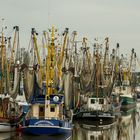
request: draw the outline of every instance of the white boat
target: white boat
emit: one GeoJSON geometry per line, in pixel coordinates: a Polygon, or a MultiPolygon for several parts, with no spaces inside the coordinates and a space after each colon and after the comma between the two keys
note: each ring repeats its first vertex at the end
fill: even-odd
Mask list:
{"type": "Polygon", "coordinates": [[[77,112],[79,113],[75,113],[73,116],[73,119],[76,120],[80,118],[83,119],[81,118],[85,119],[89,119],[93,120],[94,117],[94,120],[98,120],[103,119],[103,120],[108,119],[112,121],[114,121],[115,117],[114,111],[112,107],[112,104],[109,103],[109,99],[106,97],[100,96],[102,97],[85,97],[84,99],[85,105],[77,112]]]}

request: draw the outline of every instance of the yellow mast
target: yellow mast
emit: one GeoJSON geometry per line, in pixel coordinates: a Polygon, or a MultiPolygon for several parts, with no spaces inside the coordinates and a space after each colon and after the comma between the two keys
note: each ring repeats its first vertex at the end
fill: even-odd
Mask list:
{"type": "MultiPolygon", "coordinates": [[[[0,67],[1,73],[0,86],[0,94],[2,95],[4,92],[4,87],[3,89],[4,85],[4,46],[5,48],[4,42],[4,38],[3,29],[2,32],[1,47],[0,45],[1,49],[1,69],[0,67]]],[[[0,109],[0,117],[3,117],[4,116],[3,107],[1,104],[0,109]]]]}
{"type": "Polygon", "coordinates": [[[4,51],[5,47],[4,41],[4,37],[3,28],[2,30],[2,35],[1,48],[1,70],[2,74],[1,81],[1,89],[0,93],[3,94],[4,90],[3,88],[4,84],[3,86],[4,82],[4,72],[5,74],[4,69],[4,63],[5,59],[4,61],[5,51],[4,53],[5,49],[4,51]]]}
{"type": "Polygon", "coordinates": [[[41,88],[42,86],[42,72],[43,74],[42,69],[42,65],[39,53],[38,48],[37,42],[36,33],[34,28],[32,28],[32,37],[33,41],[36,54],[39,66],[39,84],[41,88]]]}
{"type": "MultiPolygon", "coordinates": [[[[1,65],[0,63],[1,69],[0,67],[1,73],[1,77],[0,81],[1,79],[0,84],[0,93],[1,95],[5,93],[6,91],[5,92],[6,86],[6,79],[5,78],[6,74],[5,76],[6,70],[5,71],[6,57],[6,53],[5,40],[4,33],[4,29],[5,29],[7,28],[3,26],[2,29],[1,44],[0,48],[1,46],[1,63],[0,61],[1,65]]],[[[3,106],[0,106],[0,117],[4,117],[5,111],[4,113],[3,106]]],[[[1,20],[4,22],[4,19],[1,20]]]]}
{"type": "Polygon", "coordinates": [[[51,36],[51,42],[48,47],[48,54],[46,60],[46,96],[48,96],[52,94],[53,94],[54,90],[53,88],[53,84],[54,80],[53,81],[54,73],[54,54],[55,48],[54,50],[55,44],[54,42],[55,38],[55,33],[54,35],[55,31],[54,26],[52,27],[51,36]]]}
{"type": "Polygon", "coordinates": [[[45,40],[46,45],[45,43],[43,47],[45,48],[49,48],[48,47],[47,43],[49,43],[49,37],[48,32],[44,31],[43,30],[43,35],[45,39],[45,40]],[[48,39],[48,40],[47,41],[47,39],[48,39]]]}

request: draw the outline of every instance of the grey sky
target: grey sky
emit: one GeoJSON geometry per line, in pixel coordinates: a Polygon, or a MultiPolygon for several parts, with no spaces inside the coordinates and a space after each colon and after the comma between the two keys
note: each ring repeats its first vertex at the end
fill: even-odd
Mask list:
{"type": "Polygon", "coordinates": [[[71,31],[76,30],[81,38],[85,36],[89,38],[92,42],[95,37],[99,37],[103,38],[109,36],[110,38],[111,46],[115,47],[115,45],[118,41],[120,43],[121,49],[124,53],[127,49],[127,53],[133,47],[139,54],[140,50],[140,7],[140,0],[0,0],[0,17],[5,18],[6,25],[11,29],[15,25],[19,25],[21,30],[20,34],[21,46],[27,46],[30,38],[30,31],[32,27],[36,27],[38,31],[42,32],[42,30],[46,29],[52,25],[54,25],[62,31],[65,27],[69,27],[71,31]]]}

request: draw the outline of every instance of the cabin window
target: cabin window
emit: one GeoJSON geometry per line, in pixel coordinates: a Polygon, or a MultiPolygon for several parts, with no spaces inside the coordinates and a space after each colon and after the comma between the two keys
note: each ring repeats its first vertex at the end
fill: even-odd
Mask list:
{"type": "Polygon", "coordinates": [[[11,111],[14,112],[15,110],[15,108],[11,108],[11,111]]]}
{"type": "Polygon", "coordinates": [[[55,107],[51,106],[50,108],[50,112],[55,112],[55,107]]]}
{"type": "Polygon", "coordinates": [[[91,99],[91,104],[94,104],[95,103],[95,99],[91,99]]]}
{"type": "Polygon", "coordinates": [[[94,140],[94,136],[92,134],[90,137],[90,140],[94,140]]]}
{"type": "Polygon", "coordinates": [[[126,90],[126,87],[123,86],[123,90],[126,90]]]}
{"type": "Polygon", "coordinates": [[[104,104],[104,99],[99,99],[99,104],[104,104]]]}

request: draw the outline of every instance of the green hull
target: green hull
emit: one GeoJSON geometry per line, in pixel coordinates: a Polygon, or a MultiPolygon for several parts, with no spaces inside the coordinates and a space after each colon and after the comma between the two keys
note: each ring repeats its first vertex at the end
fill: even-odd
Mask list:
{"type": "Polygon", "coordinates": [[[136,100],[132,97],[121,96],[120,99],[122,102],[121,109],[128,109],[136,107],[136,100]]]}

